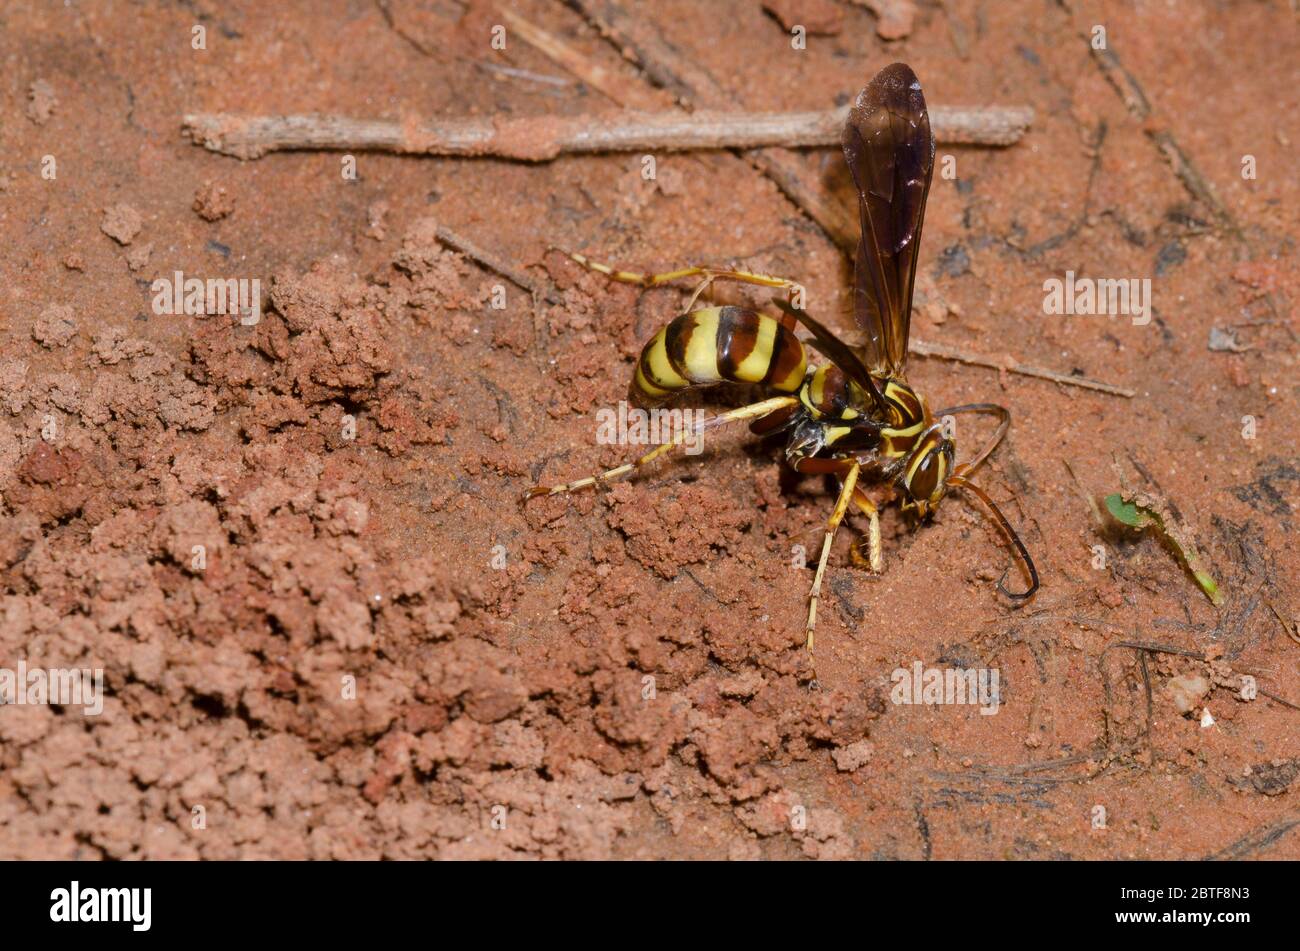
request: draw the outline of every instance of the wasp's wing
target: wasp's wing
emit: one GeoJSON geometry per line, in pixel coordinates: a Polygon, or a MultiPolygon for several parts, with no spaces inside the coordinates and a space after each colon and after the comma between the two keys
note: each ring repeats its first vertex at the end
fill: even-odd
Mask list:
{"type": "Polygon", "coordinates": [[[847,121],[841,143],[859,194],[861,236],[855,263],[854,317],[868,338],[863,348],[866,365],[880,375],[901,376],[907,353],[913,286],[925,206],[933,169],[935,147],[923,93],[912,68],[898,62],[879,72],[858,96],[847,121]]]}
{"type": "Polygon", "coordinates": [[[855,350],[844,343],[831,331],[804,311],[778,299],[774,302],[779,308],[792,315],[812,333],[817,348],[851,380],[859,385],[871,398],[877,407],[885,410],[888,405],[884,399],[877,384],[855,350]]]}

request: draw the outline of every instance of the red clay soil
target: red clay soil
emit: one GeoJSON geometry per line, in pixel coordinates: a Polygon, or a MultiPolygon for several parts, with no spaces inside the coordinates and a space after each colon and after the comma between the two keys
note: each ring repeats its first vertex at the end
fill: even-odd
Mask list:
{"type": "MultiPolygon", "coordinates": [[[[851,516],[833,551],[819,629],[815,686],[802,636],[811,573],[795,546],[816,552],[835,487],[783,471],[779,447],[732,431],[607,490],[517,504],[526,487],[581,477],[639,451],[596,443],[594,411],[623,399],[639,344],[684,306],[687,289],[614,286],[545,249],[555,243],[633,267],[729,260],[805,282],[812,313],[847,332],[848,260],[750,161],[728,152],[659,156],[653,182],[635,154],[524,162],[360,155],[350,180],[337,153],[276,153],[246,164],[196,147],[179,134],[185,112],[326,113],[393,118],[606,113],[618,107],[518,38],[491,49],[492,5],[453,2],[8,4],[0,18],[4,70],[0,165],[0,666],[103,668],[107,698],[98,718],[71,707],[8,704],[0,708],[0,857],[39,858],[1300,858],[1300,705],[1296,523],[1300,494],[1296,367],[1296,31],[1288,4],[922,3],[888,43],[864,5],[819,2],[806,50],[791,49],[790,3],[645,3],[638,15],[749,110],[820,109],[844,102],[889,61],[912,64],[932,105],[1032,104],[1038,119],[1011,149],[954,148],[956,179],[934,178],[921,257],[915,338],[1131,386],[1131,399],[935,359],[913,358],[908,379],[936,405],[995,399],[1013,410],[1013,429],[982,475],[1038,560],[1044,587],[1021,608],[994,593],[1010,554],[980,509],[956,496],[917,529],[886,507],[883,575],[853,568],[847,548],[866,523],[851,516]],[[1216,609],[1160,538],[1103,535],[1090,500],[1120,489],[1116,461],[1133,486],[1173,501],[1227,597],[1216,609]],[[262,281],[261,323],[156,313],[150,283],[174,274],[262,281]],[[1151,278],[1154,318],[1044,315],[1043,282],[1063,275],[1151,278]],[[913,666],[998,669],[1001,707],[894,704],[891,673],[913,666]],[[545,289],[536,298],[438,240],[438,224],[474,241],[545,289]],[[1092,25],[1107,26],[1107,53],[1089,50],[1092,25]],[[1259,696],[1242,699],[1242,674],[1257,678],[1259,696]]],[[[514,8],[663,109],[674,100],[568,5],[532,0],[514,8]]],[[[853,201],[837,149],[801,157],[841,202],[853,201]]],[[[763,293],[724,288],[718,300],[764,302],[763,293]]],[[[705,406],[739,405],[747,394],[714,392],[705,406]]]]}

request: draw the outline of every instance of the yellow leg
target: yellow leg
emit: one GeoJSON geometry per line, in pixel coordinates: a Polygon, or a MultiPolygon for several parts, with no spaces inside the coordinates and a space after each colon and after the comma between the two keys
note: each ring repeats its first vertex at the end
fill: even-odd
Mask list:
{"type": "Polygon", "coordinates": [[[801,285],[790,279],[754,272],[706,266],[692,266],[668,272],[653,274],[616,270],[608,265],[596,262],[579,253],[562,251],[577,263],[586,268],[619,282],[635,284],[648,288],[654,287],[689,277],[703,277],[703,281],[697,286],[686,309],[690,310],[702,292],[715,280],[728,280],[787,290],[792,297],[801,289],[801,285]]]}
{"type": "Polygon", "coordinates": [[[760,417],[798,403],[798,398],[791,396],[780,396],[745,406],[711,417],[696,425],[692,431],[678,432],[672,441],[660,445],[633,462],[622,465],[597,475],[554,486],[536,486],[528,490],[523,501],[542,495],[551,495],[567,493],[599,483],[605,483],[621,477],[652,461],[661,455],[681,445],[691,436],[733,421],[760,417]]]}
{"type": "Polygon", "coordinates": [[[833,513],[828,523],[818,566],[811,591],[806,631],[806,647],[811,655],[813,649],[814,633],[817,609],[822,581],[835,533],[845,514],[855,489],[860,469],[859,465],[853,464],[844,477],[843,486],[833,513]]]}
{"type": "Polygon", "coordinates": [[[870,518],[869,529],[866,539],[868,543],[868,554],[865,558],[861,553],[862,535],[855,540],[851,549],[851,556],[856,564],[869,567],[871,571],[878,573],[883,570],[883,560],[881,534],[878,509],[866,494],[859,488],[854,488],[853,500],[859,510],[870,518]]]}

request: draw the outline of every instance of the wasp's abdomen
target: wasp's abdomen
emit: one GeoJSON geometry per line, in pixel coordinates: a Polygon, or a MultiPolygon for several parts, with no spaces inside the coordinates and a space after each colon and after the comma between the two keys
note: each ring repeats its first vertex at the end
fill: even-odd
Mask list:
{"type": "Polygon", "coordinates": [[[656,334],[643,348],[630,390],[634,399],[658,403],[682,388],[726,382],[762,384],[778,392],[791,393],[799,389],[808,366],[804,348],[793,332],[772,318],[742,307],[728,306],[696,310],[676,318],[656,334]]]}

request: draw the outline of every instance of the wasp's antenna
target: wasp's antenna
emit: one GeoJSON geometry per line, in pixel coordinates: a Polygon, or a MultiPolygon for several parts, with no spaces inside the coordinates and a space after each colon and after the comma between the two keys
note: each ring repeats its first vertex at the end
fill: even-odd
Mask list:
{"type": "Polygon", "coordinates": [[[1039,577],[1034,563],[1026,547],[1008,520],[991,498],[978,486],[968,481],[958,472],[947,481],[949,486],[968,490],[978,497],[992,514],[1006,535],[1010,539],[1027,570],[1031,579],[1029,588],[1023,592],[1013,592],[1005,587],[1005,579],[1010,569],[1004,572],[997,584],[997,590],[1005,596],[1017,601],[1027,600],[1037,591],[1040,585],[1039,577]]]}
{"type": "Polygon", "coordinates": [[[1000,405],[989,403],[972,403],[942,409],[935,413],[935,417],[941,419],[946,416],[964,412],[975,412],[992,414],[998,416],[999,422],[996,431],[984,447],[973,459],[959,465],[954,470],[954,476],[968,475],[981,465],[984,461],[1001,442],[1010,426],[1010,411],[1000,405]]]}

